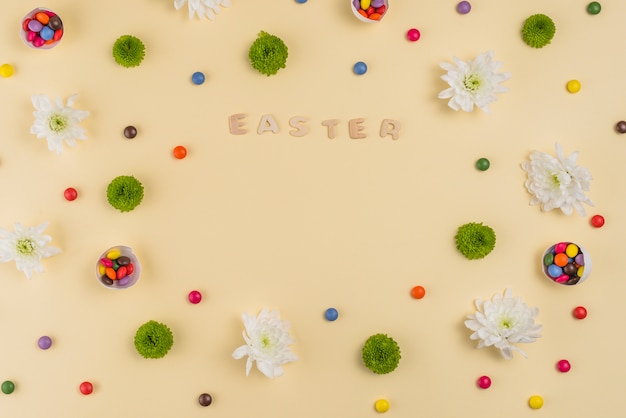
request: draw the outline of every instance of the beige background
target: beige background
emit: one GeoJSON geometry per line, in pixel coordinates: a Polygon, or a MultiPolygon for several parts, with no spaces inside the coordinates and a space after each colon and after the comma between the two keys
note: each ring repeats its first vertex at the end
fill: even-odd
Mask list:
{"type": "Polygon", "coordinates": [[[388,15],[378,24],[362,24],[351,14],[347,1],[312,0],[308,2],[236,0],[213,21],[188,20],[187,9],[175,11],[172,0],[50,1],[46,4],[30,1],[3,2],[0,17],[0,63],[12,63],[16,75],[0,81],[0,226],[50,224],[47,232],[64,252],[44,261],[45,272],[28,281],[13,263],[0,265],[0,380],[14,380],[16,392],[0,396],[1,417],[322,417],[361,418],[376,415],[374,401],[386,397],[394,417],[620,417],[626,414],[623,253],[626,224],[624,138],[614,131],[615,122],[626,118],[625,1],[603,0],[600,15],[588,15],[585,0],[504,2],[496,0],[475,0],[470,15],[458,15],[455,1],[392,1],[388,15]],[[585,217],[530,207],[520,163],[535,149],[553,154],[555,141],[568,153],[580,150],[579,163],[589,168],[594,178],[589,195],[596,205],[585,217]],[[463,322],[477,297],[488,298],[508,287],[539,311],[544,330],[540,341],[522,346],[530,358],[502,359],[496,349],[476,349],[463,322]],[[446,87],[438,64],[455,56],[467,60],[490,49],[511,75],[508,88],[491,107],[492,112],[455,113],[436,95],[446,87]],[[231,352],[242,343],[241,312],[255,313],[263,308],[278,309],[291,324],[299,361],[285,366],[285,376],[271,381],[255,369],[245,377],[245,361],[231,359],[231,352]],[[41,93],[65,98],[78,92],[77,108],[92,112],[84,124],[89,139],[57,156],[28,131],[33,121],[30,95],[41,93]],[[593,256],[594,269],[588,281],[574,287],[559,287],[543,277],[538,263],[544,248],[561,239],[582,243],[593,256]],[[116,243],[132,246],[142,261],[143,274],[137,286],[119,293],[98,285],[92,270],[100,252],[116,243]],[[42,4],[58,12],[63,19],[67,33],[59,47],[45,52],[27,48],[17,36],[22,15],[42,4]],[[247,63],[247,49],[261,29],[281,37],[289,47],[288,67],[271,78],[258,74],[247,63]],[[369,334],[386,332],[402,346],[401,366],[390,375],[376,376],[360,364],[360,348],[369,334]],[[453,239],[457,226],[471,221],[485,222],[497,232],[496,250],[482,261],[468,261],[455,250],[453,239]],[[174,332],[175,345],[163,360],[145,360],[136,353],[132,341],[136,328],[151,318],[168,324],[174,332]],[[132,213],[119,213],[106,203],[105,189],[112,177],[133,174],[146,186],[145,201],[132,213]],[[519,32],[524,19],[535,12],[552,16],[558,29],[552,44],[538,51],[523,44],[519,32]],[[110,51],[114,40],[125,33],[143,39],[148,53],[141,67],[129,70],[114,64],[110,51]],[[377,135],[381,119],[400,120],[403,129],[397,142],[377,135]],[[310,133],[301,139],[288,135],[288,119],[297,115],[309,118],[310,133]],[[241,137],[228,134],[228,116],[246,112],[248,133],[241,137]],[[365,117],[367,139],[349,140],[347,120],[365,117]],[[282,131],[256,135],[256,124],[264,114],[274,115],[282,131]],[[320,121],[333,118],[341,120],[337,138],[329,141],[320,121]],[[531,394],[544,396],[544,408],[534,412],[526,403],[531,394]],[[174,160],[170,150],[181,143],[190,150],[186,160],[174,160]],[[50,335],[55,343],[48,352],[36,348],[40,335],[50,335]],[[595,212],[606,216],[606,227],[593,229],[588,220],[595,212]],[[197,395],[209,391],[215,401],[208,409],[198,406],[197,395]],[[582,322],[571,317],[576,305],[586,305],[590,315],[582,322]],[[121,130],[131,123],[140,130],[136,140],[125,140],[121,130]],[[491,389],[479,390],[474,382],[485,373],[494,380],[491,389]],[[83,397],[77,387],[84,379],[94,382],[94,394],[83,397]],[[568,94],[564,85],[574,77],[583,83],[579,94],[568,94]],[[477,172],[473,163],[483,155],[492,161],[489,171],[477,172]],[[341,312],[337,322],[326,322],[322,313],[332,305],[341,312]],[[569,358],[573,370],[563,375],[554,368],[560,358],[569,358]],[[74,203],[63,200],[63,189],[76,186],[80,196],[74,203]],[[205,295],[200,305],[191,305],[185,297],[194,288],[205,295]],[[361,78],[352,73],[352,65],[362,59],[370,68],[361,78]],[[200,87],[189,82],[193,71],[204,71],[208,80],[200,87]],[[423,35],[417,43],[407,42],[405,32],[415,26],[423,35]],[[408,295],[418,283],[428,290],[419,302],[408,295]]]}

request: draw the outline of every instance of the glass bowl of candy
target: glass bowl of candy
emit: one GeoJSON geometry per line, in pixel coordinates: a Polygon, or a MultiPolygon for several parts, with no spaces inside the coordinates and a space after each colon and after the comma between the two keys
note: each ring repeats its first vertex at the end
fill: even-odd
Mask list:
{"type": "Polygon", "coordinates": [[[352,10],[355,16],[360,20],[367,23],[371,23],[380,22],[387,12],[389,7],[388,0],[350,0],[352,10]]]}
{"type": "Polygon", "coordinates": [[[141,266],[137,257],[131,248],[123,245],[117,245],[106,250],[99,256],[96,265],[96,277],[99,283],[110,289],[126,289],[133,286],[139,279],[141,271],[141,266]]]}
{"type": "Polygon", "coordinates": [[[20,34],[23,41],[27,46],[37,49],[49,49],[53,48],[61,42],[64,32],[63,23],[60,17],[52,11],[42,7],[34,9],[25,15],[21,22],[20,34]]]}
{"type": "Polygon", "coordinates": [[[544,251],[542,259],[542,268],[545,275],[552,281],[558,284],[571,286],[582,283],[588,277],[591,272],[592,264],[591,258],[586,250],[578,244],[572,242],[562,241],[551,246],[544,251]]]}

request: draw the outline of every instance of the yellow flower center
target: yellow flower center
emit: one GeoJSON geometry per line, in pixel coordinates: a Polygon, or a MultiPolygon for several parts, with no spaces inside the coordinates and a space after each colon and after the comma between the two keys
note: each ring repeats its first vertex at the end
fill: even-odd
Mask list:
{"type": "Polygon", "coordinates": [[[67,118],[63,115],[59,114],[52,114],[48,119],[48,125],[50,130],[56,133],[61,132],[67,128],[68,122],[67,118]]]}
{"type": "Polygon", "coordinates": [[[477,91],[481,87],[482,81],[478,75],[474,73],[471,74],[467,75],[466,75],[463,80],[463,84],[466,90],[473,93],[477,91]]]}
{"type": "Polygon", "coordinates": [[[16,249],[19,254],[23,256],[32,256],[36,249],[36,247],[35,243],[32,239],[28,238],[23,238],[19,240],[18,240],[16,244],[16,249]]]}

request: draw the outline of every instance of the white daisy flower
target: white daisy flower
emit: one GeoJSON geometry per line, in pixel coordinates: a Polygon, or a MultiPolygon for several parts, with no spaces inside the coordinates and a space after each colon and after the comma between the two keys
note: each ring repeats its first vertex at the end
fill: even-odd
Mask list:
{"type": "Polygon", "coordinates": [[[588,169],[576,165],[576,160],[578,156],[578,151],[566,158],[561,147],[557,142],[556,147],[556,158],[549,154],[537,151],[533,151],[530,155],[530,160],[524,161],[521,165],[522,169],[527,172],[528,178],[525,183],[525,187],[532,196],[530,205],[541,205],[542,211],[548,211],[557,208],[567,215],[571,215],[574,209],[583,217],[586,213],[583,203],[593,206],[592,201],[583,193],[590,190],[590,181],[592,177],[588,169]]]}
{"type": "Polygon", "coordinates": [[[219,14],[220,10],[220,6],[224,7],[228,7],[231,5],[230,0],[174,0],[174,5],[177,11],[187,3],[189,12],[189,18],[192,19],[196,13],[201,18],[204,16],[210,20],[214,20],[216,14],[219,14]]]}
{"type": "Polygon", "coordinates": [[[265,376],[272,378],[282,376],[284,371],[281,366],[289,362],[297,361],[297,357],[292,353],[289,347],[294,341],[289,334],[289,322],[280,319],[279,311],[270,311],[264,309],[255,317],[243,312],[242,317],[245,328],[243,335],[246,344],[235,349],[232,355],[236,360],[248,355],[246,366],[246,375],[248,375],[255,360],[258,368],[265,376]]]}
{"type": "Polygon", "coordinates": [[[42,235],[48,224],[44,223],[37,226],[24,228],[20,223],[15,223],[13,232],[0,228],[0,262],[4,262],[15,261],[17,269],[24,272],[28,279],[32,278],[32,272],[43,272],[42,259],[56,255],[62,251],[58,248],[47,246],[52,238],[46,235],[42,235]]]}
{"type": "Polygon", "coordinates": [[[85,131],[80,125],[80,122],[89,116],[89,111],[77,110],[72,107],[77,95],[73,95],[68,98],[66,106],[58,96],[54,103],[45,95],[33,95],[31,98],[36,111],[32,113],[35,117],[35,121],[30,130],[31,133],[36,134],[38,138],[45,138],[48,143],[48,147],[50,151],[55,151],[60,154],[63,150],[63,141],[72,146],[76,145],[76,139],[86,140],[85,131]]]}
{"type": "Polygon", "coordinates": [[[474,60],[463,61],[453,56],[454,64],[444,62],[439,65],[447,72],[441,78],[451,86],[440,92],[438,97],[442,99],[449,99],[448,106],[457,111],[462,110],[468,112],[472,111],[475,105],[489,114],[488,105],[497,100],[496,94],[508,91],[506,87],[500,85],[500,83],[507,80],[511,77],[511,73],[498,73],[497,71],[501,66],[501,62],[493,62],[493,50],[478,55],[474,60]]]}
{"type": "Polygon", "coordinates": [[[473,314],[468,315],[464,325],[473,332],[469,338],[473,340],[479,340],[478,348],[494,346],[500,350],[503,357],[508,360],[512,358],[513,350],[517,351],[526,357],[524,351],[514,346],[515,343],[531,343],[541,336],[542,326],[535,323],[535,318],[538,312],[538,308],[530,308],[518,297],[513,299],[511,289],[506,289],[503,295],[497,294],[493,296],[491,300],[484,301],[480,299],[475,300],[477,311],[473,314]]]}

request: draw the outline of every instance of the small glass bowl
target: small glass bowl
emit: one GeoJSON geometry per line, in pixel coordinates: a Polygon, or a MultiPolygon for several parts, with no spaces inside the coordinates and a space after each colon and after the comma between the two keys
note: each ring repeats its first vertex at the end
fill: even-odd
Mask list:
{"type": "Polygon", "coordinates": [[[52,49],[60,43],[64,34],[64,28],[62,20],[57,14],[50,10],[45,8],[40,7],[32,10],[23,17],[20,24],[20,36],[24,43],[28,46],[35,49],[52,49]]]}
{"type": "Polygon", "coordinates": [[[371,3],[376,4],[382,3],[382,6],[375,7],[373,6],[369,6],[375,9],[385,6],[383,13],[378,13],[378,19],[373,19],[361,14],[359,11],[360,10],[364,12],[361,8],[361,4],[360,0],[349,0],[351,9],[353,13],[357,18],[363,22],[370,23],[376,23],[381,21],[387,13],[389,8],[389,4],[388,0],[372,0],[371,3]]]}
{"type": "Polygon", "coordinates": [[[97,281],[106,288],[113,289],[126,289],[132,287],[139,279],[141,271],[141,266],[139,260],[130,247],[118,245],[105,250],[98,258],[95,267],[97,281]],[[130,264],[132,269],[130,274],[125,273],[125,271],[120,272],[123,267],[127,271],[130,264]]]}
{"type": "Polygon", "coordinates": [[[589,277],[592,269],[592,261],[588,252],[581,246],[575,243],[567,241],[561,241],[549,247],[544,251],[541,262],[543,274],[553,282],[562,285],[570,286],[580,284],[589,277]]]}

